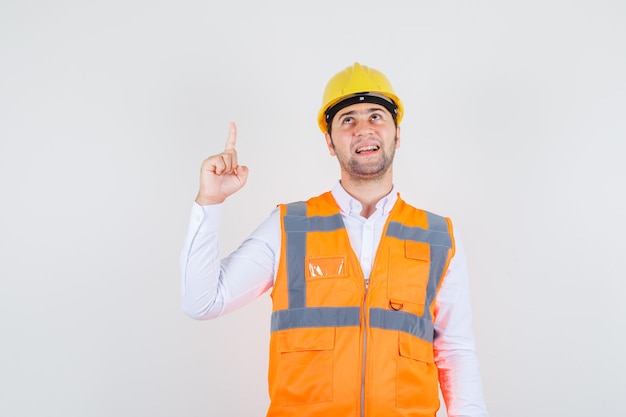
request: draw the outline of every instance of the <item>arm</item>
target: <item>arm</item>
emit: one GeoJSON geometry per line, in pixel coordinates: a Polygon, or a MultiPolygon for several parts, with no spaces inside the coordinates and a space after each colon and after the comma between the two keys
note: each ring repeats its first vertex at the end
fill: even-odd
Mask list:
{"type": "Polygon", "coordinates": [[[264,223],[259,226],[232,254],[220,261],[219,256],[220,251],[218,229],[222,205],[199,206],[196,202],[193,207],[188,231],[181,257],[181,302],[184,313],[192,318],[200,320],[215,318],[234,310],[256,299],[273,285],[277,260],[280,250],[280,235],[279,212],[276,208],[264,223]]]}
{"type": "Polygon", "coordinates": [[[455,241],[456,251],[451,261],[437,298],[435,309],[435,361],[438,367],[440,384],[449,417],[486,417],[488,414],[484,403],[479,366],[471,325],[471,310],[467,268],[465,253],[457,232],[456,232],[455,241]]]}
{"type": "Polygon", "coordinates": [[[248,175],[248,169],[238,164],[236,148],[236,125],[231,123],[225,150],[204,160],[201,169],[199,191],[192,212],[188,231],[181,257],[181,299],[183,311],[189,316],[196,319],[207,319],[220,316],[253,300],[267,290],[273,284],[275,259],[280,247],[280,232],[277,212],[260,226],[234,253],[220,262],[219,257],[220,250],[218,236],[219,223],[223,201],[245,185],[248,175]]]}

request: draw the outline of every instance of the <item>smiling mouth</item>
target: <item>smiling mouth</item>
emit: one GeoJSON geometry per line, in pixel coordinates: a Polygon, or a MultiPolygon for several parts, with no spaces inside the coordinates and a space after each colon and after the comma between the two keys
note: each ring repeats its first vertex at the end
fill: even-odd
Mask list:
{"type": "Polygon", "coordinates": [[[369,145],[367,146],[363,146],[356,149],[356,153],[359,154],[365,154],[374,152],[378,150],[379,150],[379,146],[373,145],[369,145]]]}

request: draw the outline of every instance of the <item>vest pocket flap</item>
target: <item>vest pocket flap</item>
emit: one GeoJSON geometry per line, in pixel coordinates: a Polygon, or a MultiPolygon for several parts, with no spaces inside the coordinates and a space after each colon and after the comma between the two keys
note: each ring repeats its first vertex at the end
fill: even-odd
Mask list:
{"type": "Polygon", "coordinates": [[[335,327],[327,328],[298,328],[280,332],[278,343],[278,348],[281,353],[287,352],[306,351],[313,351],[330,350],[334,349],[335,339],[335,327]]]}
{"type": "Polygon", "coordinates": [[[433,344],[403,332],[399,332],[399,354],[401,356],[428,363],[434,363],[434,359],[433,344]]]}
{"type": "Polygon", "coordinates": [[[424,261],[430,261],[430,248],[429,244],[423,242],[419,242],[407,240],[405,243],[405,254],[406,258],[424,261]]]}

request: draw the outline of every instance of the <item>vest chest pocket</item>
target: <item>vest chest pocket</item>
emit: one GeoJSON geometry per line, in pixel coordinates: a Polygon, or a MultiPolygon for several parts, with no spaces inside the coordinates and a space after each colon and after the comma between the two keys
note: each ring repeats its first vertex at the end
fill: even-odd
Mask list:
{"type": "Polygon", "coordinates": [[[409,334],[399,332],[398,343],[398,349],[399,353],[397,367],[396,396],[398,408],[432,409],[434,415],[439,406],[438,387],[438,372],[434,360],[433,345],[409,334]]]}
{"type": "Polygon", "coordinates": [[[347,269],[346,256],[324,256],[322,257],[318,256],[314,257],[308,256],[305,258],[306,270],[306,276],[307,280],[322,278],[344,278],[348,276],[347,269]]]}
{"type": "Polygon", "coordinates": [[[280,353],[278,377],[279,402],[284,405],[292,405],[332,401],[333,397],[333,366],[335,335],[335,328],[300,328],[282,332],[278,345],[280,353]]]}
{"type": "Polygon", "coordinates": [[[416,304],[419,308],[415,313],[421,314],[425,302],[426,292],[430,269],[430,247],[427,243],[411,241],[405,241],[403,250],[392,251],[390,257],[388,280],[388,293],[389,299],[395,303],[399,302],[416,304]]]}

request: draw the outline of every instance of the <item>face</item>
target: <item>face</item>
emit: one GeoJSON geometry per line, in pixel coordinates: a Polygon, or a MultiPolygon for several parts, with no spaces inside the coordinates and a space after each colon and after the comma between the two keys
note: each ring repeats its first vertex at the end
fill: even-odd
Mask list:
{"type": "Polygon", "coordinates": [[[380,105],[369,103],[360,103],[347,107],[338,112],[332,121],[331,132],[326,134],[327,145],[332,156],[337,156],[342,172],[342,178],[345,174],[352,179],[359,181],[379,179],[387,175],[391,175],[391,168],[395,152],[400,143],[400,128],[396,126],[392,116],[387,109],[380,105]]]}

